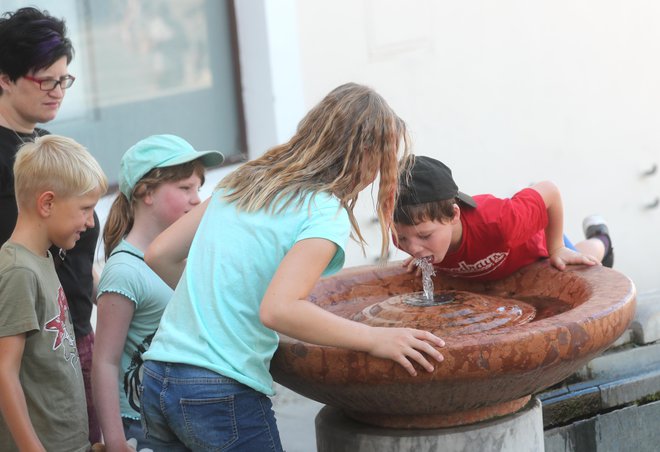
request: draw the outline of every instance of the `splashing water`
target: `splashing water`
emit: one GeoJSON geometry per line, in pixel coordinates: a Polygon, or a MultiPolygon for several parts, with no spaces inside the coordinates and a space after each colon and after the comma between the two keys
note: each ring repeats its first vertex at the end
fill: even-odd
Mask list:
{"type": "Polygon", "coordinates": [[[419,258],[414,260],[414,264],[422,270],[422,278],[424,297],[429,301],[433,301],[434,297],[434,285],[431,277],[436,274],[430,259],[428,258],[419,258]]]}

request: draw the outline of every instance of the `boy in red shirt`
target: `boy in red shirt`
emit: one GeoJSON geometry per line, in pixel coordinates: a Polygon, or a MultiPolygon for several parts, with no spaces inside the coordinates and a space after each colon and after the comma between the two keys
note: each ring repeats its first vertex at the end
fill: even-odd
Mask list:
{"type": "MultiPolygon", "coordinates": [[[[471,197],[459,191],[449,168],[441,162],[425,156],[416,156],[410,174],[401,177],[400,192],[394,215],[397,246],[415,258],[428,258],[436,269],[452,276],[482,280],[495,280],[508,276],[522,267],[543,258],[549,258],[551,264],[562,271],[568,265],[581,264],[590,265],[601,264],[611,267],[613,262],[613,251],[608,229],[602,218],[595,216],[587,217],[583,224],[587,239],[573,246],[563,236],[563,207],[559,191],[553,183],[545,181],[519,191],[510,198],[503,199],[487,194],[471,197]]],[[[413,258],[403,264],[411,267],[413,258]]]]}

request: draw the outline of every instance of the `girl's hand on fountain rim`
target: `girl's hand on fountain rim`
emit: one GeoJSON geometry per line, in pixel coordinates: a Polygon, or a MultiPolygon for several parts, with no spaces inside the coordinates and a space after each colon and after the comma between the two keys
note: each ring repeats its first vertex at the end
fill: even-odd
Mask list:
{"type": "Polygon", "coordinates": [[[446,344],[442,339],[427,331],[407,328],[371,327],[371,333],[372,347],[367,351],[374,356],[394,360],[413,376],[417,376],[417,372],[411,361],[415,361],[429,372],[434,371],[434,366],[429,361],[424,354],[428,355],[439,363],[443,361],[445,357],[434,347],[442,347],[446,344]]]}
{"type": "Polygon", "coordinates": [[[561,247],[554,250],[550,253],[550,263],[556,268],[562,271],[565,270],[567,265],[597,265],[601,263],[598,260],[591,256],[570,249],[566,247],[561,247]]]}

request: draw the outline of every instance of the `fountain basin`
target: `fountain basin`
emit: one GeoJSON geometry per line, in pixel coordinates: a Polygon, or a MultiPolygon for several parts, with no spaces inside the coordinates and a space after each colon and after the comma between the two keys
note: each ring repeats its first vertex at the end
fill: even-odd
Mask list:
{"type": "Polygon", "coordinates": [[[309,298],[314,304],[343,317],[383,326],[421,326],[436,333],[445,340],[446,346],[440,349],[446,359],[430,373],[418,366],[418,375],[414,378],[393,361],[373,357],[363,352],[313,345],[281,335],[279,349],[271,362],[271,372],[277,382],[309,398],[340,409],[353,419],[376,426],[394,428],[438,428],[470,424],[515,412],[527,404],[531,395],[564,379],[600,353],[623,333],[633,318],[635,307],[635,291],[633,283],[625,276],[609,268],[576,266],[564,272],[552,268],[546,260],[525,268],[505,279],[494,282],[478,282],[442,276],[434,276],[435,294],[448,294],[453,301],[436,306],[425,316],[424,307],[405,306],[405,295],[422,290],[421,277],[408,273],[397,262],[383,267],[369,266],[347,269],[318,283],[309,298]],[[457,325],[455,312],[464,311],[471,294],[477,298],[473,305],[489,305],[477,313],[488,315],[482,330],[466,321],[457,325]],[[514,312],[506,322],[488,313],[494,309],[514,312]]]}

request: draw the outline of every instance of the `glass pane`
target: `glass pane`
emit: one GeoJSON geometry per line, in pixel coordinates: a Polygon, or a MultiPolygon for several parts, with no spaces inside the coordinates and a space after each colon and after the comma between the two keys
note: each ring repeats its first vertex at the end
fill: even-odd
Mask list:
{"type": "Polygon", "coordinates": [[[180,135],[200,150],[215,149],[222,151],[229,160],[243,158],[245,147],[237,85],[237,72],[232,45],[233,40],[229,0],[151,0],[147,1],[131,0],[57,0],[25,1],[0,0],[0,10],[5,11],[32,5],[48,10],[52,15],[65,18],[77,54],[68,70],[76,77],[76,83],[69,89],[57,119],[44,126],[51,132],[69,136],[84,144],[99,160],[112,182],[116,182],[120,157],[126,149],[140,139],[152,134],[169,133],[180,135]]]}
{"type": "Polygon", "coordinates": [[[97,101],[99,106],[104,107],[147,100],[158,97],[180,94],[212,88],[213,76],[209,59],[209,36],[205,17],[207,16],[203,0],[188,0],[184,2],[165,0],[142,2],[134,0],[122,2],[90,2],[93,32],[93,55],[97,73],[97,81],[100,88],[97,101]],[[125,7],[117,8],[117,3],[123,3],[125,7]]]}

